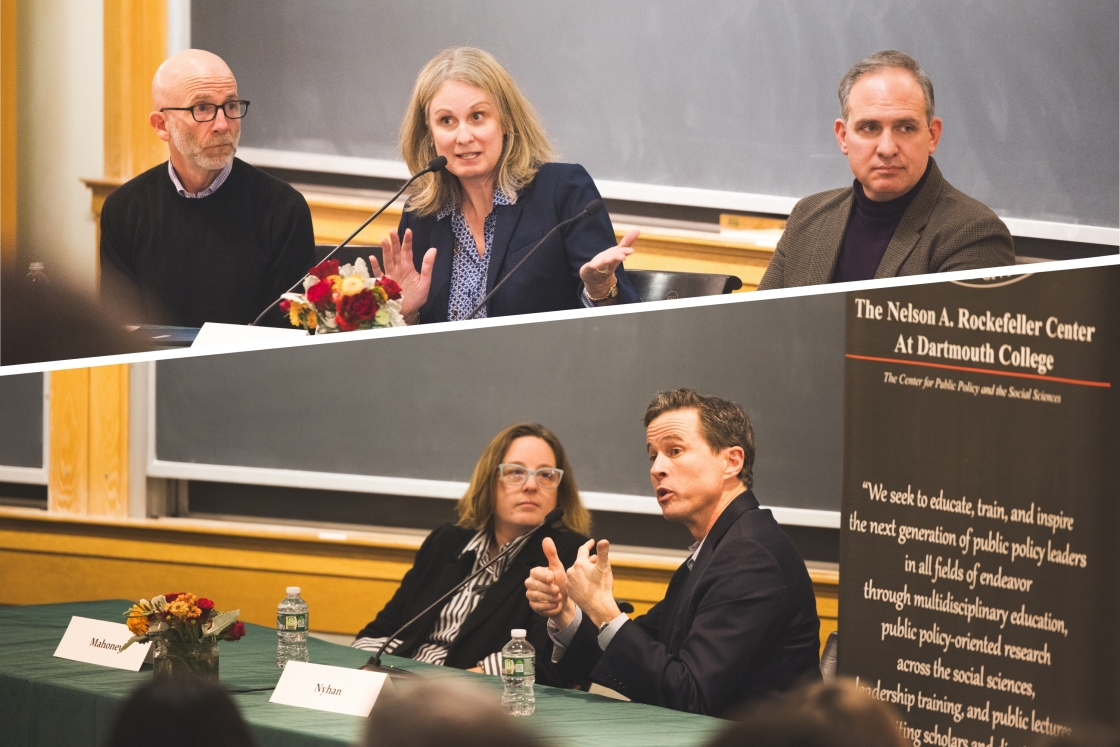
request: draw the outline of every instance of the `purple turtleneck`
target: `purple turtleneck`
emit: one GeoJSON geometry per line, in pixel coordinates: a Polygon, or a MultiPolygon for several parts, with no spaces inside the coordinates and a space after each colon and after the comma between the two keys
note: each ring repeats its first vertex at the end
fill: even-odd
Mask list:
{"type": "Polygon", "coordinates": [[[854,181],[852,206],[841,249],[831,282],[841,282],[872,279],[905,212],[924,184],[929,172],[928,164],[926,172],[915,186],[898,198],[880,202],[872,200],[866,196],[862,185],[858,180],[854,181]]]}

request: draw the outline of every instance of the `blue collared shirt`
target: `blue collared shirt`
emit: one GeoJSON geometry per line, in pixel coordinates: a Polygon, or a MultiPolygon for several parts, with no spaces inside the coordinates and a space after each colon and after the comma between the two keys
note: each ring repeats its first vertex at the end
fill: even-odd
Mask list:
{"type": "Polygon", "coordinates": [[[231,160],[219,173],[212,183],[205,189],[197,193],[190,193],[183,186],[169,158],[168,163],[169,175],[178,194],[183,197],[187,198],[196,199],[204,198],[214,193],[225,182],[232,170],[233,161],[231,160]]]}

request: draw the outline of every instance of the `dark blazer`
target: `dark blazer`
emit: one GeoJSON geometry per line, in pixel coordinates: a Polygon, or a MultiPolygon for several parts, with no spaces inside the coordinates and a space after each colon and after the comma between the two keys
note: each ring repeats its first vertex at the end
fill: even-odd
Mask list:
{"type": "MultiPolygon", "coordinates": [[[[550,528],[539,533],[514,558],[495,584],[490,587],[463,624],[447,655],[444,665],[464,669],[472,668],[489,655],[500,651],[509,640],[512,628],[527,629],[527,639],[536,650],[536,681],[540,684],[566,687],[576,683],[575,677],[551,663],[552,643],[547,632],[545,618],[533,613],[528,602],[524,583],[533,567],[547,565],[540,541],[547,536],[554,540],[560,558],[567,567],[574,562],[578,548],[587,538],[567,530],[550,528]]],[[[476,531],[448,524],[433,531],[419,549],[412,568],[407,572],[393,597],[357,637],[387,637],[470,574],[474,561],[474,553],[458,557],[476,531]]],[[[401,646],[393,651],[394,655],[408,657],[424,642],[437,622],[441,608],[437,607],[403,633],[401,646]]]]}
{"type": "MultiPolygon", "coordinates": [[[[582,308],[580,267],[600,252],[618,244],[606,209],[597,214],[577,221],[552,238],[505,284],[488,304],[488,317],[582,308]]],[[[582,211],[588,203],[600,197],[592,179],[583,167],[576,164],[548,163],[541,166],[533,181],[519,192],[515,205],[495,206],[496,222],[485,292],[490,292],[546,233],[558,224],[582,211]]],[[[419,271],[423,256],[431,246],[437,249],[428,300],[420,309],[420,323],[447,321],[455,240],[449,215],[437,221],[436,214],[421,217],[405,209],[397,232],[402,238],[406,229],[412,229],[414,261],[419,271]]],[[[633,303],[641,300],[621,266],[616,272],[619,289],[618,303],[633,303]]]]}
{"type": "MultiPolygon", "coordinates": [[[[1005,224],[986,206],[951,186],[943,177],[932,157],[926,182],[907,209],[886,250],[874,277],[881,278],[1014,265],[1015,259],[1013,240],[1005,224]]],[[[815,194],[799,201],[788,219],[785,231],[757,290],[762,290],[827,283],[831,282],[843,242],[853,203],[853,186],[815,194]]]]}
{"type": "Polygon", "coordinates": [[[751,490],[743,492],[723,511],[706,537],[690,573],[684,563],[671,580],[665,598],[644,615],[623,624],[605,650],[600,652],[595,627],[586,616],[563,659],[576,658],[569,665],[575,672],[591,670],[590,678],[638,702],[709,715],[724,715],[741,703],[790,688],[805,678],[819,679],[819,623],[812,584],[804,563],[787,535],[780,529],[769,510],[761,509],[751,490]]]}

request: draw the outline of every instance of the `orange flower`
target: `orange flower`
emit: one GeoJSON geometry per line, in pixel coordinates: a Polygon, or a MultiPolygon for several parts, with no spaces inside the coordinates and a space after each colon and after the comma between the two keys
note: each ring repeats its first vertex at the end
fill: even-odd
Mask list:
{"type": "Polygon", "coordinates": [[[139,605],[134,605],[129,611],[129,616],[126,623],[129,630],[135,635],[143,635],[147,633],[149,626],[149,622],[147,618],[146,613],[139,605]]]}
{"type": "Polygon", "coordinates": [[[184,621],[201,616],[201,611],[195,603],[197,599],[195,595],[188,593],[182,593],[172,602],[168,604],[166,612],[172,616],[184,621]]]}

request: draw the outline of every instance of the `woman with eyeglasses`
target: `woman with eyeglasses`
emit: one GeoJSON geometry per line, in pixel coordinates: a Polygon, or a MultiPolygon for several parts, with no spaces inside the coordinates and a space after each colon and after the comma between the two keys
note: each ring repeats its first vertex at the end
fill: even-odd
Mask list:
{"type": "Polygon", "coordinates": [[[382,241],[385,272],[403,287],[403,315],[410,324],[468,319],[490,291],[497,291],[476,316],[491,317],[641,301],[621,266],[639,232],[633,231],[618,242],[606,209],[576,220],[548,240],[513,274],[536,243],[560,223],[576,216],[600,196],[588,172],[578,164],[559,163],[539,116],[508,72],[489,53],[472,47],[446,49],[435,57],[420,72],[400,132],[400,147],[406,164],[414,174],[439,155],[447,158],[446,169],[415,181],[398,230],[382,241]]]}
{"type": "Polygon", "coordinates": [[[552,643],[546,629],[546,619],[531,612],[523,587],[531,568],[546,563],[541,544],[544,537],[552,537],[564,565],[571,565],[590,528],[590,515],[581,502],[564,449],[553,432],[537,424],[523,423],[507,427],[488,444],[475,468],[468,490],[456,505],[460,521],[437,528],[425,540],[392,599],[357,636],[352,646],[374,652],[402,625],[508,548],[511,553],[389,643],[385,653],[435,664],[500,675],[500,650],[510,639],[510,630],[523,627],[536,651],[537,683],[567,687],[576,681],[551,661],[552,643]],[[564,510],[561,520],[530,538],[531,533],[555,507],[564,510]]]}

